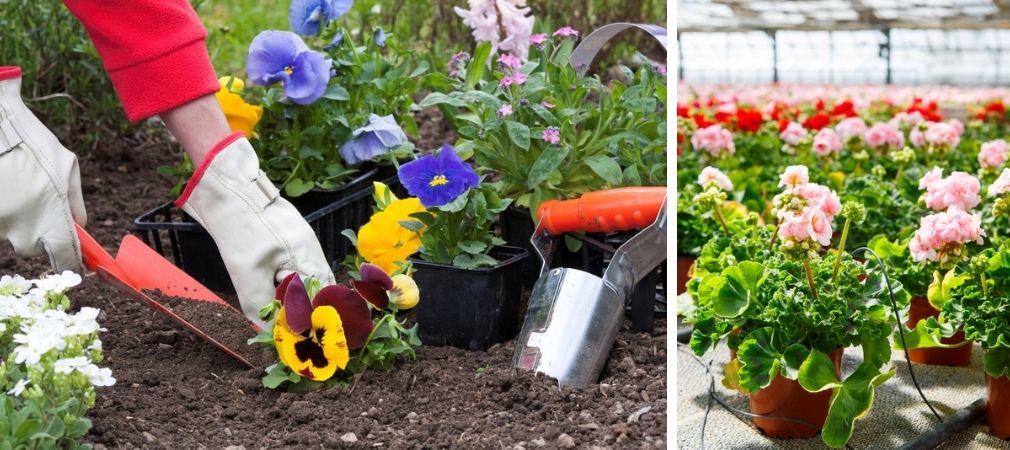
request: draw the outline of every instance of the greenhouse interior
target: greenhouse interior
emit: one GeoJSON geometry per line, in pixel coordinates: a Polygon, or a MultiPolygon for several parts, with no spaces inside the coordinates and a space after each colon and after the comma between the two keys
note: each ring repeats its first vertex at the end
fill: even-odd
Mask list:
{"type": "Polygon", "coordinates": [[[677,447],[686,449],[827,448],[876,449],[1010,449],[1010,160],[1010,2],[1002,0],[677,0],[677,131],[677,447]]]}

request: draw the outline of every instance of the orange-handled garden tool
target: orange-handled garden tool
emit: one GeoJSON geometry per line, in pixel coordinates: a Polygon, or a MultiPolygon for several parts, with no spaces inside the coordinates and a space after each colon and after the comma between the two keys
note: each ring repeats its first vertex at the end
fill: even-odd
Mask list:
{"type": "Polygon", "coordinates": [[[538,210],[539,222],[531,242],[543,262],[541,274],[533,289],[523,327],[518,338],[513,367],[544,373],[558,379],[561,385],[584,385],[596,382],[609,354],[624,317],[627,302],[637,284],[667,257],[666,187],[652,188],[622,188],[590,193],[574,200],[544,202],[538,210]],[[643,229],[617,249],[602,278],[579,270],[568,268],[549,268],[558,244],[557,234],[573,231],[618,231],[642,228],[643,229]]]}
{"type": "MultiPolygon", "coordinates": [[[[158,290],[164,295],[185,300],[209,302],[223,305],[236,311],[236,316],[246,320],[244,315],[163,257],[134,236],[128,235],[124,237],[114,258],[82,227],[77,224],[76,228],[82,251],[84,264],[88,270],[94,271],[102,281],[109,284],[130,297],[164,315],[191,331],[201,338],[250,367],[256,367],[240,354],[213,337],[214,330],[204,330],[184,319],[148,295],[144,291],[158,290]]],[[[258,333],[259,327],[249,321],[250,328],[258,333]]]]}

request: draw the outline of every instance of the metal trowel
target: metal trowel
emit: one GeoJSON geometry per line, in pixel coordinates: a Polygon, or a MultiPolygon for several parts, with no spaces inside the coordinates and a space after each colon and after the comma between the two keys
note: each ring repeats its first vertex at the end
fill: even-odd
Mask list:
{"type": "Polygon", "coordinates": [[[579,386],[596,382],[608,358],[624,317],[628,300],[638,282],[667,258],[666,187],[648,187],[644,188],[621,188],[589,193],[578,199],[544,202],[538,210],[539,222],[531,242],[543,263],[540,276],[533,289],[524,324],[518,338],[512,367],[543,373],[558,379],[559,384],[579,386]],[[570,267],[549,269],[559,241],[558,235],[572,231],[611,232],[633,229],[642,229],[616,251],[602,278],[570,267]]]}

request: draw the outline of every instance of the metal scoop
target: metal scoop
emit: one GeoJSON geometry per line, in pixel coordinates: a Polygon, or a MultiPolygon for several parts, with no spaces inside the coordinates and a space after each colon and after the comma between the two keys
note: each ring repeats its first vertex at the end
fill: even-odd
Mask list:
{"type": "Polygon", "coordinates": [[[239,361],[252,368],[256,367],[239,353],[213,338],[214,330],[207,330],[200,328],[179,316],[169,309],[143,292],[145,290],[158,290],[165,295],[186,300],[210,302],[226,306],[236,311],[237,316],[248,322],[253,333],[259,332],[259,327],[246,319],[244,315],[131,234],[124,237],[117,252],[117,257],[113,258],[86,230],[76,224],[77,232],[83,255],[83,260],[87,269],[95,272],[101,280],[137,301],[168,317],[239,361]]]}
{"type": "Polygon", "coordinates": [[[559,380],[559,384],[580,386],[596,382],[608,358],[624,317],[627,302],[637,283],[667,258],[666,187],[622,188],[589,193],[575,200],[545,202],[539,209],[539,223],[531,241],[543,264],[540,277],[533,288],[524,324],[518,338],[512,367],[544,373],[559,380]],[[644,228],[617,250],[602,278],[571,268],[549,268],[560,239],[555,236],[569,231],[608,232],[644,228]]]}

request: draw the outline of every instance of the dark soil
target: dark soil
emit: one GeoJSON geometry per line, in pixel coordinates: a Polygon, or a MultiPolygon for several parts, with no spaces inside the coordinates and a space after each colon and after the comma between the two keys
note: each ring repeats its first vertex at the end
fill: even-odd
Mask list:
{"type": "MultiPolygon", "coordinates": [[[[117,382],[113,387],[99,389],[95,406],[89,413],[94,425],[85,441],[107,448],[222,448],[231,444],[255,448],[386,447],[405,448],[587,447],[597,445],[625,448],[666,447],[667,375],[666,321],[660,319],[652,335],[621,332],[599,384],[582,389],[558,388],[554,379],[509,370],[514,345],[512,341],[480,353],[450,348],[420,347],[415,361],[406,362],[391,372],[374,371],[364,374],[351,387],[301,394],[277,392],[260,387],[262,371],[249,369],[157,313],[89,277],[69,294],[76,307],[100,307],[105,359],[101,365],[110,367],[117,382]]],[[[171,183],[155,174],[156,166],[174,162],[178,154],[163,147],[151,146],[98,153],[81,158],[84,192],[89,214],[88,229],[111,251],[122,236],[131,231],[133,218],[166,200],[171,183]]],[[[50,269],[45,259],[15,257],[7,243],[0,244],[0,274],[38,275],[50,269]]]]}
{"type": "Polygon", "coordinates": [[[145,292],[180,317],[202,330],[214,339],[241,356],[257,368],[264,369],[276,360],[276,354],[272,354],[260,346],[247,345],[248,339],[254,337],[255,333],[244,314],[230,306],[198,300],[190,300],[165,296],[158,292],[145,292]]]}

